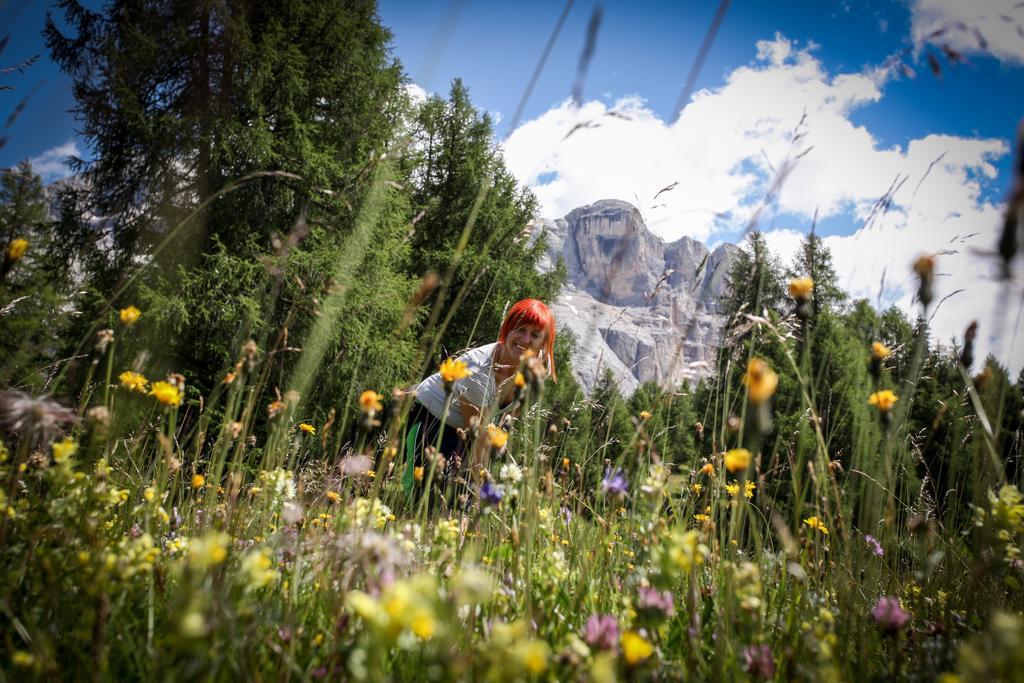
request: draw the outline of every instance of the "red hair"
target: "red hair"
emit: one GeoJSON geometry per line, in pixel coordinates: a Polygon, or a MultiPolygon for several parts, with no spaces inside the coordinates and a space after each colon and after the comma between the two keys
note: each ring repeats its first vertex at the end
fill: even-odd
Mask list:
{"type": "Polygon", "coordinates": [[[498,342],[504,344],[507,336],[511,331],[525,325],[530,325],[544,329],[546,333],[543,350],[546,356],[549,373],[552,379],[557,381],[553,351],[556,331],[554,317],[549,308],[541,300],[531,299],[524,299],[513,305],[507,313],[499,332],[498,342]]]}

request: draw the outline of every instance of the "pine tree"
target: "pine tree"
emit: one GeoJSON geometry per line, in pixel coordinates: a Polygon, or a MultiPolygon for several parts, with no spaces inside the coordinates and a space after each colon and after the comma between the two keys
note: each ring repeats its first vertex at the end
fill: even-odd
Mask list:
{"type": "Polygon", "coordinates": [[[46,374],[34,371],[57,358],[62,347],[62,335],[66,330],[66,319],[59,315],[61,306],[70,298],[71,283],[67,248],[58,237],[48,216],[48,200],[40,178],[33,172],[30,164],[26,161],[0,172],[0,249],[6,250],[16,240],[27,240],[27,248],[17,261],[4,257],[4,270],[0,281],[0,383],[25,383],[36,388],[45,384],[46,374]]]}
{"type": "Polygon", "coordinates": [[[412,177],[414,207],[420,216],[412,236],[411,272],[418,276],[431,271],[443,277],[452,272],[451,279],[442,283],[443,300],[438,305],[448,319],[437,350],[443,355],[471,345],[495,340],[506,306],[524,297],[552,301],[565,278],[562,271],[539,275],[535,267],[544,251],[544,241],[528,234],[537,210],[536,198],[518,183],[507,169],[495,143],[490,117],[476,111],[462,82],[455,79],[447,99],[432,97],[420,107],[414,139],[416,170],[412,177]],[[458,248],[467,226],[471,226],[462,252],[458,248]]]}

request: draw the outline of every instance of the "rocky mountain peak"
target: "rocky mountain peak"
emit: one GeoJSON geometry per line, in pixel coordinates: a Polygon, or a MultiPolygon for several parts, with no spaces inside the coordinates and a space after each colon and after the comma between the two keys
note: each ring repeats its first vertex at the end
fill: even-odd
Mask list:
{"type": "Polygon", "coordinates": [[[540,221],[547,235],[548,250],[539,268],[549,271],[562,259],[569,275],[565,289],[552,308],[560,329],[571,329],[579,342],[578,357],[574,359],[576,374],[588,393],[605,368],[613,370],[623,390],[627,395],[641,383],[653,379],[668,389],[710,374],[724,324],[719,307],[728,273],[738,248],[726,243],[712,251],[688,236],[667,244],[648,230],[637,207],[621,200],[603,200],[575,209],[561,219],[540,221]]]}

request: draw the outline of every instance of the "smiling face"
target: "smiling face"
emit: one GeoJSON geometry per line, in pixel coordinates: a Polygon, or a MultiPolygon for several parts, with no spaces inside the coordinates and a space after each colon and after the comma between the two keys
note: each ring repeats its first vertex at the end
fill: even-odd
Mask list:
{"type": "Polygon", "coordinates": [[[544,344],[546,336],[546,330],[542,327],[535,326],[531,324],[524,324],[509,331],[502,346],[505,363],[512,365],[518,363],[523,353],[528,349],[532,349],[535,353],[539,353],[544,344]]]}

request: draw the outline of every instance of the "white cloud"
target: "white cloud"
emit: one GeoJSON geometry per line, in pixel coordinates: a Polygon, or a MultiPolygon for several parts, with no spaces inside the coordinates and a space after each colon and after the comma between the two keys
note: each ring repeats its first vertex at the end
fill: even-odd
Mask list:
{"type": "Polygon", "coordinates": [[[912,9],[912,33],[915,45],[919,48],[927,42],[937,46],[946,45],[962,53],[990,53],[999,59],[1012,64],[1024,65],[1024,9],[1019,0],[915,0],[912,9]]]}
{"type": "Polygon", "coordinates": [[[29,160],[35,173],[39,175],[46,184],[72,175],[72,171],[67,163],[70,156],[79,157],[81,153],[76,141],[70,140],[63,144],[45,151],[29,160]]]}
{"type": "MultiPolygon", "coordinates": [[[[816,209],[820,218],[843,216],[863,227],[851,235],[827,237],[842,285],[855,296],[876,299],[884,272],[886,284],[883,306],[895,303],[914,315],[911,262],[922,253],[939,253],[938,299],[961,287],[967,290],[945,301],[935,314],[933,332],[939,341],[961,336],[967,322],[978,317],[984,334],[1001,329],[1000,291],[994,262],[976,252],[993,250],[1001,220],[999,207],[986,200],[997,176],[995,162],[1010,151],[1006,141],[933,134],[892,148],[881,145],[865,127],[855,125],[849,116],[855,109],[880,102],[888,75],[884,70],[829,75],[810,50],[777,35],[774,40],[758,42],[756,61],[731,73],[722,87],[697,93],[675,124],[660,119],[640,98],[624,98],[610,106],[593,100],[576,109],[567,101],[517,128],[504,143],[505,161],[514,174],[537,193],[544,217],[562,217],[572,209],[608,197],[636,203],[652,231],[668,241],[686,235],[712,243],[743,229],[787,158],[805,152],[791,170],[777,198],[760,218],[762,228],[773,223],[778,229],[768,234],[769,244],[789,260],[816,209]],[[874,206],[896,180],[888,210],[864,225],[874,206]],[[657,192],[675,181],[678,185],[654,199],[657,192]]],[[[1009,334],[1005,334],[1001,358],[1017,371],[1024,363],[1024,342],[1008,358],[1009,334]]],[[[998,344],[983,339],[979,356],[998,344]]]]}

